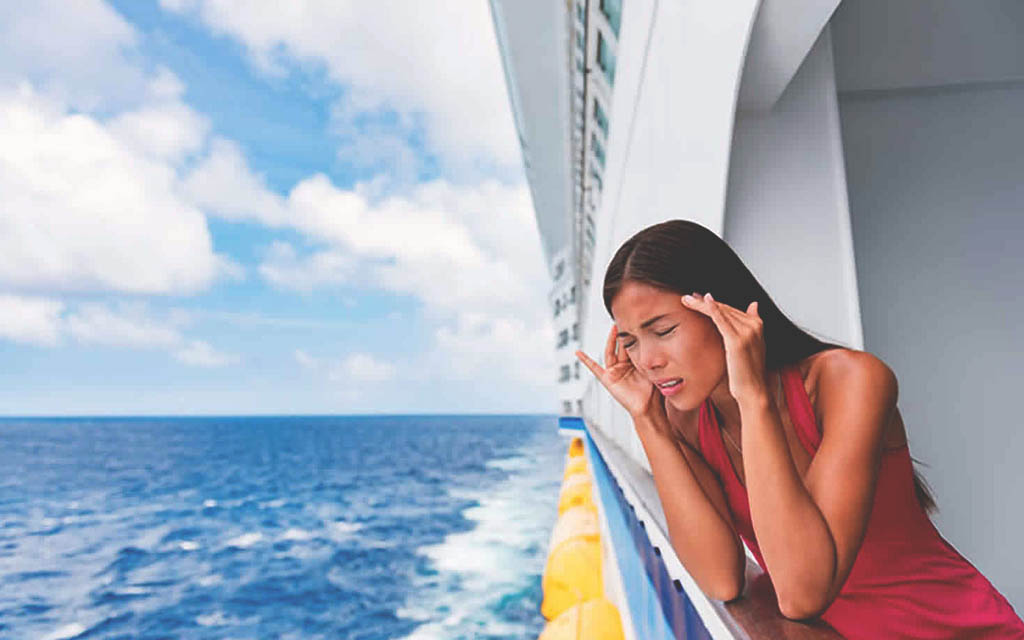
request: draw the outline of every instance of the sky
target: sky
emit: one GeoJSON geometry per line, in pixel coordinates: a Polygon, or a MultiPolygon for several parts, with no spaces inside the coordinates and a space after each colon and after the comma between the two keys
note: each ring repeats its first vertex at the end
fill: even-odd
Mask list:
{"type": "Polygon", "coordinates": [[[0,415],[460,413],[553,412],[556,404],[554,338],[546,299],[549,285],[486,0],[418,2],[165,0],[101,0],[0,2],[0,415]]]}

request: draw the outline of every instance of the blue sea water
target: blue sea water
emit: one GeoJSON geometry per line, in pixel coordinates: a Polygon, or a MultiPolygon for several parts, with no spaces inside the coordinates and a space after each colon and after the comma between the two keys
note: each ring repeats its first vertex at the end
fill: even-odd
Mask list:
{"type": "Polygon", "coordinates": [[[540,579],[550,533],[557,517],[557,495],[566,448],[553,416],[418,416],[0,419],[0,638],[340,638],[356,640],[536,638],[542,628],[540,579]]]}

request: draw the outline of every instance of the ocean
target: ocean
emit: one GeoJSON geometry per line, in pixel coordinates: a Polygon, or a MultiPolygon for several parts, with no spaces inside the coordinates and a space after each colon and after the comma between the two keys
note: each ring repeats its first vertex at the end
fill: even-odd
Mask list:
{"type": "Polygon", "coordinates": [[[536,638],[542,628],[540,580],[553,524],[567,443],[558,435],[555,415],[445,416],[409,416],[0,419],[0,638],[313,638],[428,640],[536,638]]]}

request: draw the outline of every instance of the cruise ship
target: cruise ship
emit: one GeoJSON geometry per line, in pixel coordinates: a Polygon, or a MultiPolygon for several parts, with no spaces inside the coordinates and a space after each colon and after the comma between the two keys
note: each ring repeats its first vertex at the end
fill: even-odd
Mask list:
{"type": "Polygon", "coordinates": [[[896,373],[911,452],[937,498],[939,510],[931,519],[946,538],[1019,610],[1024,609],[1024,558],[1014,550],[1024,531],[1019,495],[1024,439],[1015,402],[1024,346],[1016,325],[1024,304],[1022,293],[1024,213],[1024,3],[1007,0],[733,0],[489,0],[551,286],[561,428],[585,444],[586,470],[600,530],[602,598],[616,606],[625,638],[838,638],[828,626],[789,620],[779,614],[772,588],[749,552],[745,595],[728,604],[705,597],[673,552],[648,462],[628,416],[574,356],[576,348],[599,357],[610,323],[600,295],[604,269],[619,244],[643,227],[672,218],[691,219],[711,229],[731,245],[786,314],[815,336],[879,355],[896,373]]]}

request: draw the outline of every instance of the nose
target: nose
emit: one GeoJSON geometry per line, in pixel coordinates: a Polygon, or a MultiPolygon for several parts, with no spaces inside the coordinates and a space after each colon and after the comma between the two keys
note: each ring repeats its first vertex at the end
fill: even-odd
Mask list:
{"type": "Polygon", "coordinates": [[[667,360],[663,350],[655,345],[648,344],[646,347],[641,344],[638,360],[643,371],[653,371],[665,367],[667,360]]]}

